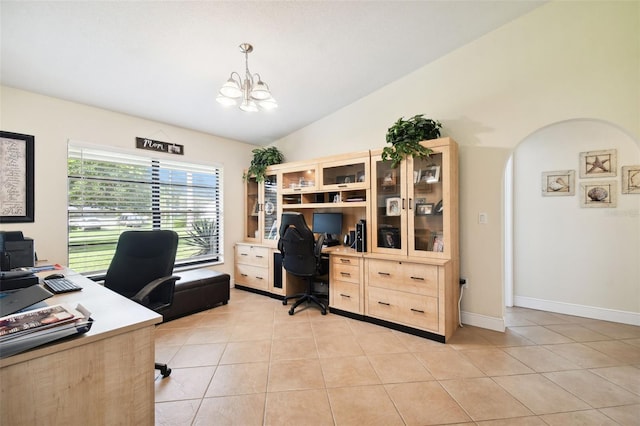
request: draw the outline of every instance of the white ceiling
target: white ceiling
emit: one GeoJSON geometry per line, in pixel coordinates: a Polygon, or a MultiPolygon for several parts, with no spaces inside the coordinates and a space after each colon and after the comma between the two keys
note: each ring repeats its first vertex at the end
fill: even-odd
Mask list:
{"type": "Polygon", "coordinates": [[[179,126],[258,145],[268,144],[337,110],[524,14],[541,5],[543,1],[506,0],[444,1],[315,1],[310,2],[230,1],[2,1],[0,5],[1,24],[0,79],[4,85],[179,126]],[[244,57],[237,46],[245,41],[254,45],[254,51],[249,56],[249,71],[260,73],[280,105],[274,112],[244,113],[236,108],[226,109],[215,101],[216,93],[232,71],[244,72],[244,57]]]}

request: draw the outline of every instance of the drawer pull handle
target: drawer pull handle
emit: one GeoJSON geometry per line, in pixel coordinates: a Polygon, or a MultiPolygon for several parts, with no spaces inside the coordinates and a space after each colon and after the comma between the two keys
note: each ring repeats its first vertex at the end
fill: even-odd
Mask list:
{"type": "Polygon", "coordinates": [[[378,305],[379,304],[387,306],[390,306],[390,303],[382,302],[383,301],[378,301],[378,305]]]}
{"type": "Polygon", "coordinates": [[[424,281],[424,278],[420,277],[416,277],[412,276],[410,278],[413,280],[417,280],[424,281]]]}
{"type": "Polygon", "coordinates": [[[265,256],[260,255],[256,255],[256,258],[262,258],[265,256]]]}
{"type": "Polygon", "coordinates": [[[340,272],[341,276],[346,277],[351,277],[351,274],[347,272],[340,272]]]}
{"type": "Polygon", "coordinates": [[[378,272],[379,275],[385,276],[389,276],[391,275],[390,273],[382,272],[378,272]]]}
{"type": "Polygon", "coordinates": [[[263,277],[259,276],[256,276],[256,279],[261,280],[263,280],[263,277]]]}
{"type": "Polygon", "coordinates": [[[241,272],[241,276],[246,277],[249,275],[242,273],[241,272]]]}
{"type": "Polygon", "coordinates": [[[341,292],[340,296],[343,297],[350,298],[351,296],[346,294],[342,294],[341,292]]]}
{"type": "Polygon", "coordinates": [[[241,256],[248,256],[248,254],[246,253],[240,253],[241,256]]]}
{"type": "Polygon", "coordinates": [[[423,313],[424,315],[425,311],[423,310],[422,310],[411,308],[411,311],[419,313],[423,313]]]}
{"type": "Polygon", "coordinates": [[[349,264],[351,263],[350,259],[340,258],[340,262],[343,263],[349,263],[349,264]]]}
{"type": "Polygon", "coordinates": [[[345,184],[340,184],[342,185],[338,185],[338,188],[344,188],[349,186],[345,184]]]}

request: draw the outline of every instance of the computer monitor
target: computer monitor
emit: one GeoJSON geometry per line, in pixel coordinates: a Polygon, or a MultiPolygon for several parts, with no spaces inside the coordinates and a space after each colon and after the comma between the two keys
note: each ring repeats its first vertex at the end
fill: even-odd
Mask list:
{"type": "Polygon", "coordinates": [[[339,245],[339,237],[342,231],[342,213],[327,213],[313,212],[313,218],[312,229],[314,233],[321,233],[326,235],[325,238],[324,245],[331,246],[339,245]],[[338,239],[337,239],[333,236],[338,236],[338,239]]]}

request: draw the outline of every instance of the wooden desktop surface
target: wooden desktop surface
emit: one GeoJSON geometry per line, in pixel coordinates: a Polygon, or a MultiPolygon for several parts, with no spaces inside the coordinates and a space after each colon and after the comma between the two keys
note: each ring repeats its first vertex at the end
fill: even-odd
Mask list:
{"type": "Polygon", "coordinates": [[[62,271],[47,271],[39,273],[40,278],[55,272],[62,272],[67,278],[83,287],[82,291],[57,295],[45,301],[49,305],[64,303],[74,307],[80,302],[90,313],[94,321],[90,331],[83,335],[70,338],[0,360],[0,425],[39,424],[141,424],[154,425],[154,325],[163,321],[160,315],[66,268],[62,271]]]}

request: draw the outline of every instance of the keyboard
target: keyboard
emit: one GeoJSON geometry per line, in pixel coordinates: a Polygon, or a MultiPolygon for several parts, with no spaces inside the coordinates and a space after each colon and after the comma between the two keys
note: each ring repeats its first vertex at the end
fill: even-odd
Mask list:
{"type": "Polygon", "coordinates": [[[82,290],[82,287],[72,282],[66,278],[57,278],[53,279],[43,280],[46,287],[51,291],[56,294],[77,291],[82,290]]]}

